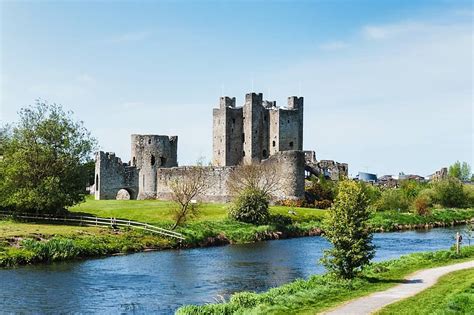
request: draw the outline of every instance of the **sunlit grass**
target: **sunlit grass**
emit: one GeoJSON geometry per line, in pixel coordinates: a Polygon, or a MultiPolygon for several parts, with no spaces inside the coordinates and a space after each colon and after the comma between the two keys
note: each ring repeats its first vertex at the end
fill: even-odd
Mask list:
{"type": "Polygon", "coordinates": [[[454,272],[446,275],[440,278],[437,284],[412,297],[390,305],[375,314],[381,315],[410,314],[416,315],[441,314],[474,314],[474,268],[454,272]]]}

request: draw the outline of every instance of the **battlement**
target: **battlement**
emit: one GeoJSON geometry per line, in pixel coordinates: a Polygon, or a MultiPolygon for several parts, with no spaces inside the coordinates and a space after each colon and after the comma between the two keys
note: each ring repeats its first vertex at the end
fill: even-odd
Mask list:
{"type": "Polygon", "coordinates": [[[236,98],[234,97],[233,97],[224,96],[220,97],[220,108],[230,107],[235,108],[236,104],[236,98]]]}
{"type": "Polygon", "coordinates": [[[288,109],[296,110],[297,109],[302,109],[304,100],[303,97],[291,96],[289,97],[288,98],[288,109]]]}

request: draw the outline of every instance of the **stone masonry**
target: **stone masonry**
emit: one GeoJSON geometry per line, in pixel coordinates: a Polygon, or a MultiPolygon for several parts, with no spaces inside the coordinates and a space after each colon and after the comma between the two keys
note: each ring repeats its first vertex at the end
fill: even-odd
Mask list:
{"type": "Polygon", "coordinates": [[[213,166],[234,166],[242,163],[249,164],[261,161],[278,152],[292,150],[302,150],[303,146],[303,97],[289,96],[287,108],[280,108],[276,106],[276,102],[263,100],[263,93],[250,93],[245,95],[245,104],[241,107],[236,107],[236,97],[231,98],[227,96],[221,97],[219,107],[213,110],[213,166]]]}

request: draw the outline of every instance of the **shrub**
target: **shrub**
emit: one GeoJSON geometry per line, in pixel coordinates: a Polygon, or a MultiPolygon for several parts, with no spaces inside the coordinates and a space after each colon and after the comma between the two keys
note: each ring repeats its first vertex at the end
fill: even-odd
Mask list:
{"type": "Polygon", "coordinates": [[[229,214],[231,218],[241,222],[256,224],[263,224],[267,223],[270,215],[269,210],[269,206],[268,195],[258,189],[246,189],[238,196],[236,198],[233,203],[234,203],[230,209],[229,214]]]}
{"type": "Polygon", "coordinates": [[[464,186],[460,180],[456,178],[452,177],[447,177],[449,178],[436,182],[434,185],[435,201],[441,205],[445,207],[456,207],[461,208],[467,206],[468,202],[468,195],[464,188],[464,186]]]}
{"type": "Polygon", "coordinates": [[[309,204],[314,203],[314,201],[328,200],[332,203],[337,193],[337,182],[326,179],[322,176],[318,178],[313,177],[311,180],[311,184],[306,190],[306,197],[309,204]]]}
{"type": "Polygon", "coordinates": [[[474,185],[465,184],[464,186],[464,190],[466,197],[466,206],[472,208],[470,207],[474,207],[474,185]]]}
{"type": "Polygon", "coordinates": [[[375,208],[379,211],[384,211],[388,210],[406,212],[409,208],[410,202],[407,198],[405,193],[400,189],[389,189],[382,192],[379,200],[375,204],[375,208]]]}
{"type": "Polygon", "coordinates": [[[331,200],[324,199],[326,200],[316,200],[314,204],[315,206],[315,208],[321,209],[325,209],[330,208],[333,203],[331,200]]]}
{"type": "Polygon", "coordinates": [[[431,212],[429,208],[430,206],[431,201],[427,195],[425,194],[420,194],[420,195],[416,197],[413,203],[413,206],[416,214],[424,216],[431,214],[431,212]]]}
{"type": "Polygon", "coordinates": [[[307,205],[304,200],[298,199],[282,199],[277,201],[277,204],[282,206],[291,207],[303,207],[307,206],[307,205]]]}

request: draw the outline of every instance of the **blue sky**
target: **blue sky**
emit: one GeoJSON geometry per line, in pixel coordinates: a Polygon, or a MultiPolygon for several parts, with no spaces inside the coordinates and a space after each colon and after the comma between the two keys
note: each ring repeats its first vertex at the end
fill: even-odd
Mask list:
{"type": "Polygon", "coordinates": [[[102,150],[114,151],[126,161],[130,158],[130,133],[179,135],[179,164],[191,164],[203,156],[210,160],[212,147],[212,111],[222,93],[237,97],[237,102],[242,104],[245,92],[263,92],[265,97],[285,106],[287,95],[305,96],[304,148],[316,151],[318,159],[331,159],[348,162],[352,174],[367,170],[378,174],[415,173],[426,175],[457,160],[473,162],[473,9],[471,1],[348,1],[168,1],[67,1],[57,2],[35,1],[1,1],[0,115],[2,122],[16,121],[19,108],[32,103],[38,98],[61,104],[75,113],[98,140],[102,150]]]}

